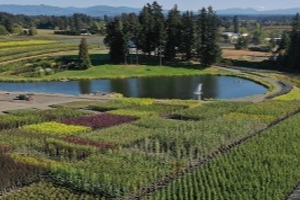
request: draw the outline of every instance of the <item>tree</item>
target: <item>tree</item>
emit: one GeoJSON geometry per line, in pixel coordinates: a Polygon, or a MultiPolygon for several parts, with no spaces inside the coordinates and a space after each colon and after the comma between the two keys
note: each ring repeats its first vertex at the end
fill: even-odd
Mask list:
{"type": "Polygon", "coordinates": [[[300,69],[300,28],[300,20],[299,13],[297,13],[293,20],[292,25],[292,30],[290,36],[290,40],[291,40],[287,53],[287,65],[289,69],[295,71],[299,71],[300,69]]]}
{"type": "Polygon", "coordinates": [[[106,36],[104,40],[105,44],[110,47],[110,53],[109,51],[111,61],[114,63],[126,63],[126,56],[128,52],[127,43],[125,36],[123,32],[123,24],[121,20],[117,18],[115,18],[115,19],[108,23],[106,29],[106,36]]]}
{"type": "Polygon", "coordinates": [[[249,37],[239,37],[236,44],[235,45],[235,49],[239,49],[237,50],[243,49],[247,49],[249,44],[249,37]]]}
{"type": "Polygon", "coordinates": [[[152,5],[153,13],[154,24],[153,37],[153,44],[155,48],[156,51],[155,52],[156,55],[159,55],[160,59],[160,65],[162,65],[162,47],[165,46],[166,42],[167,33],[166,32],[166,23],[162,8],[161,4],[160,6],[155,0],[152,5]]]}
{"type": "Polygon", "coordinates": [[[35,27],[31,27],[29,30],[29,33],[27,33],[31,36],[37,35],[37,31],[35,27]]]}
{"type": "Polygon", "coordinates": [[[177,5],[176,5],[169,11],[167,19],[167,41],[165,49],[165,56],[167,60],[172,61],[175,59],[177,51],[176,49],[179,48],[179,47],[181,43],[181,36],[182,24],[180,12],[178,9],[177,5]]]}
{"type": "Polygon", "coordinates": [[[84,27],[82,19],[82,15],[84,14],[79,14],[77,13],[73,15],[74,28],[77,33],[79,34],[80,32],[84,27]]]}
{"type": "Polygon", "coordinates": [[[9,18],[6,18],[4,21],[4,25],[6,29],[9,33],[13,33],[13,20],[9,18]]]}
{"type": "Polygon", "coordinates": [[[199,50],[199,55],[201,64],[204,66],[209,66],[219,61],[221,57],[221,50],[218,44],[219,36],[218,28],[219,26],[219,20],[216,14],[213,10],[212,7],[208,7],[208,9],[204,8],[200,11],[199,20],[199,27],[198,34],[200,37],[198,46],[199,50]]]}
{"type": "MultiPolygon", "coordinates": [[[[138,17],[135,13],[129,13],[131,14],[122,15],[123,31],[126,42],[129,49],[130,50],[134,48],[136,48],[136,62],[138,65],[138,40],[140,32],[141,25],[140,25],[138,17]]],[[[129,51],[130,59],[130,60],[132,64],[132,60],[131,51],[129,51]]]]}
{"type": "Polygon", "coordinates": [[[82,38],[79,46],[79,67],[82,69],[87,69],[91,67],[91,63],[88,50],[88,46],[85,38],[82,38]]]}
{"type": "Polygon", "coordinates": [[[239,33],[239,20],[237,16],[234,16],[233,20],[234,32],[235,33],[239,33]]]}
{"type": "Polygon", "coordinates": [[[152,6],[148,3],[149,4],[145,5],[139,15],[139,21],[141,25],[141,29],[140,36],[138,42],[138,48],[142,50],[144,52],[149,54],[150,55],[152,51],[156,50],[153,42],[154,40],[154,32],[153,34],[154,26],[154,20],[152,6]]]}
{"type": "Polygon", "coordinates": [[[292,33],[294,33],[300,30],[300,18],[299,13],[297,13],[293,20],[291,26],[292,24],[292,33]]]}
{"type": "Polygon", "coordinates": [[[262,34],[260,30],[255,30],[253,33],[252,39],[252,43],[255,45],[257,45],[261,44],[261,36],[262,34]]]}
{"type": "Polygon", "coordinates": [[[285,30],[282,34],[278,49],[278,51],[284,50],[288,49],[288,48],[290,44],[290,37],[289,35],[285,30]]]}
{"type": "Polygon", "coordinates": [[[5,27],[1,25],[0,26],[0,35],[8,35],[9,34],[5,27]]]}
{"type": "Polygon", "coordinates": [[[23,32],[23,27],[21,25],[15,24],[14,23],[13,29],[13,33],[17,35],[21,35],[23,32]]]}
{"type": "Polygon", "coordinates": [[[183,58],[184,60],[188,60],[192,58],[192,51],[195,46],[196,42],[196,26],[193,12],[188,11],[182,14],[182,26],[181,33],[182,31],[181,39],[181,43],[179,47],[179,51],[184,55],[183,58]]]}

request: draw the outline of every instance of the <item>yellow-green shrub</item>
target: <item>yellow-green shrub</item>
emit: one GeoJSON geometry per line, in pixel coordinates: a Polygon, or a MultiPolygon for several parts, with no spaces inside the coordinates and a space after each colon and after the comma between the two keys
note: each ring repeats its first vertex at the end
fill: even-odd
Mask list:
{"type": "Polygon", "coordinates": [[[43,134],[47,135],[58,136],[65,136],[74,135],[90,131],[92,130],[90,127],[73,125],[68,125],[56,122],[46,122],[38,124],[24,126],[23,129],[31,133],[43,134]]]}

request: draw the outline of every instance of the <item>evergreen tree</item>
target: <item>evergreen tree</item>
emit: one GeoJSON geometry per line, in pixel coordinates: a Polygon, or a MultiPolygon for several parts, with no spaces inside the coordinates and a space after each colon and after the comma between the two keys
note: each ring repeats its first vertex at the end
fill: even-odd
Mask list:
{"type": "Polygon", "coordinates": [[[139,22],[138,16],[134,13],[130,13],[130,14],[122,16],[123,30],[123,32],[125,36],[127,41],[133,41],[135,44],[140,32],[140,26],[141,26],[139,22]]]}
{"type": "MultiPolygon", "coordinates": [[[[160,5],[155,1],[154,1],[152,5],[153,11],[154,26],[153,35],[153,44],[155,48],[155,49],[159,51],[159,55],[161,56],[162,51],[162,47],[165,45],[166,41],[166,25],[165,18],[163,14],[162,6],[160,5]]],[[[158,54],[158,52],[155,53],[158,54]]]]}
{"type": "Polygon", "coordinates": [[[195,46],[196,42],[196,26],[193,12],[188,11],[182,14],[182,30],[181,28],[182,36],[181,43],[179,49],[179,51],[183,54],[183,58],[184,60],[188,60],[192,58],[192,51],[195,46]]]}
{"type": "Polygon", "coordinates": [[[282,34],[278,49],[278,51],[282,50],[286,50],[290,44],[290,37],[289,35],[285,30],[282,34]]]}
{"type": "Polygon", "coordinates": [[[77,35],[79,35],[82,29],[84,29],[83,18],[83,14],[79,14],[77,13],[73,15],[74,30],[75,30],[77,35]]]}
{"type": "Polygon", "coordinates": [[[169,11],[167,19],[167,41],[165,49],[165,55],[166,59],[170,61],[174,61],[177,51],[176,49],[179,48],[179,47],[181,43],[181,36],[182,36],[181,32],[182,28],[182,24],[180,12],[178,9],[177,5],[176,5],[169,11]]]}
{"type": "Polygon", "coordinates": [[[300,18],[299,13],[297,13],[293,20],[291,26],[292,24],[292,33],[298,32],[300,29],[300,18]]]}
{"type": "MultiPolygon", "coordinates": [[[[130,13],[130,14],[123,16],[122,15],[123,29],[123,34],[124,32],[126,42],[129,49],[130,50],[134,48],[136,48],[136,52],[135,50],[136,56],[136,62],[138,65],[138,50],[137,48],[138,40],[140,32],[141,25],[140,25],[138,17],[135,13],[130,13]]],[[[132,58],[133,58],[131,54],[134,52],[130,51],[129,50],[130,61],[132,65],[132,58]]]]}
{"type": "Polygon", "coordinates": [[[233,20],[234,32],[235,33],[239,33],[239,20],[237,16],[234,16],[233,20]]]}
{"type": "Polygon", "coordinates": [[[150,55],[152,51],[156,50],[153,42],[154,40],[154,32],[153,34],[154,26],[155,26],[153,13],[152,6],[148,3],[149,4],[145,5],[139,15],[139,21],[141,25],[141,29],[140,36],[138,42],[138,48],[142,50],[144,53],[148,53],[148,55],[150,55]]]}
{"type": "Polygon", "coordinates": [[[91,65],[91,63],[88,50],[88,46],[85,38],[82,38],[79,46],[79,67],[82,69],[88,69],[91,65]]]}
{"type": "Polygon", "coordinates": [[[4,19],[4,25],[6,29],[9,33],[13,33],[13,20],[11,18],[8,18],[4,19]]]}
{"type": "Polygon", "coordinates": [[[297,13],[292,23],[292,30],[290,36],[290,41],[291,39],[290,45],[288,49],[287,56],[287,65],[289,69],[295,71],[299,71],[300,69],[300,20],[299,13],[297,13]]]}
{"type": "Polygon", "coordinates": [[[104,40],[105,44],[110,47],[110,53],[109,51],[111,61],[114,63],[126,63],[126,56],[128,51],[126,38],[123,32],[123,25],[121,20],[117,18],[115,18],[115,19],[108,23],[106,29],[106,36],[104,40]]]}
{"type": "Polygon", "coordinates": [[[218,44],[219,34],[218,30],[219,24],[219,20],[217,16],[213,10],[212,7],[208,7],[208,9],[204,8],[200,11],[199,20],[199,24],[200,30],[198,30],[199,32],[200,37],[199,46],[199,53],[200,61],[203,66],[209,66],[219,61],[221,57],[221,50],[218,44]]]}

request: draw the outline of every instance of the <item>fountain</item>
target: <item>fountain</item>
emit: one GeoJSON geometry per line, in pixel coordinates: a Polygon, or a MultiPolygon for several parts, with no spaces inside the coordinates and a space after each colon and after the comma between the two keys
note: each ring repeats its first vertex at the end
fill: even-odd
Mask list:
{"type": "Polygon", "coordinates": [[[196,95],[198,95],[198,100],[201,100],[202,88],[202,83],[200,83],[197,88],[195,92],[193,93],[196,95]]]}
{"type": "Polygon", "coordinates": [[[202,93],[202,83],[200,83],[197,88],[195,92],[193,93],[197,95],[203,94],[202,93]]]}

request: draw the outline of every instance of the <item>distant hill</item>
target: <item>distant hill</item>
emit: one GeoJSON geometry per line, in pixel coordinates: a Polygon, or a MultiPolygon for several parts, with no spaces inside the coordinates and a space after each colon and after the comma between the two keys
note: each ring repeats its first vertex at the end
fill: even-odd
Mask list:
{"type": "Polygon", "coordinates": [[[222,15],[242,15],[240,14],[247,15],[256,15],[260,13],[261,12],[251,8],[241,9],[243,8],[230,8],[232,9],[221,10],[217,10],[217,14],[222,15]]]}
{"type": "Polygon", "coordinates": [[[105,15],[110,16],[121,15],[119,14],[125,13],[129,13],[133,12],[138,13],[141,9],[125,7],[100,6],[96,6],[84,8],[68,7],[61,7],[51,6],[40,4],[42,5],[0,5],[0,12],[7,12],[13,14],[35,15],[71,15],[75,13],[83,13],[91,16],[95,16],[96,17],[105,15]]]}
{"type": "Polygon", "coordinates": [[[219,10],[218,9],[217,14],[222,15],[295,15],[298,11],[300,14],[300,8],[281,9],[276,10],[272,10],[260,11],[250,8],[243,9],[241,8],[232,8],[230,9],[223,10],[219,10]]]}
{"type": "MultiPolygon", "coordinates": [[[[123,13],[132,13],[130,12],[139,13],[141,10],[141,8],[120,7],[104,6],[102,5],[84,8],[70,7],[61,7],[51,6],[40,4],[42,5],[0,5],[0,12],[6,12],[14,14],[37,15],[71,15],[74,13],[83,13],[91,16],[95,16],[95,17],[104,15],[111,16],[119,15],[123,13]]],[[[295,15],[298,11],[300,14],[300,8],[281,9],[277,10],[260,11],[250,8],[245,9],[239,8],[233,8],[229,9],[223,10],[218,10],[216,14],[223,15],[277,15],[275,14],[284,15],[295,15]]]]}

